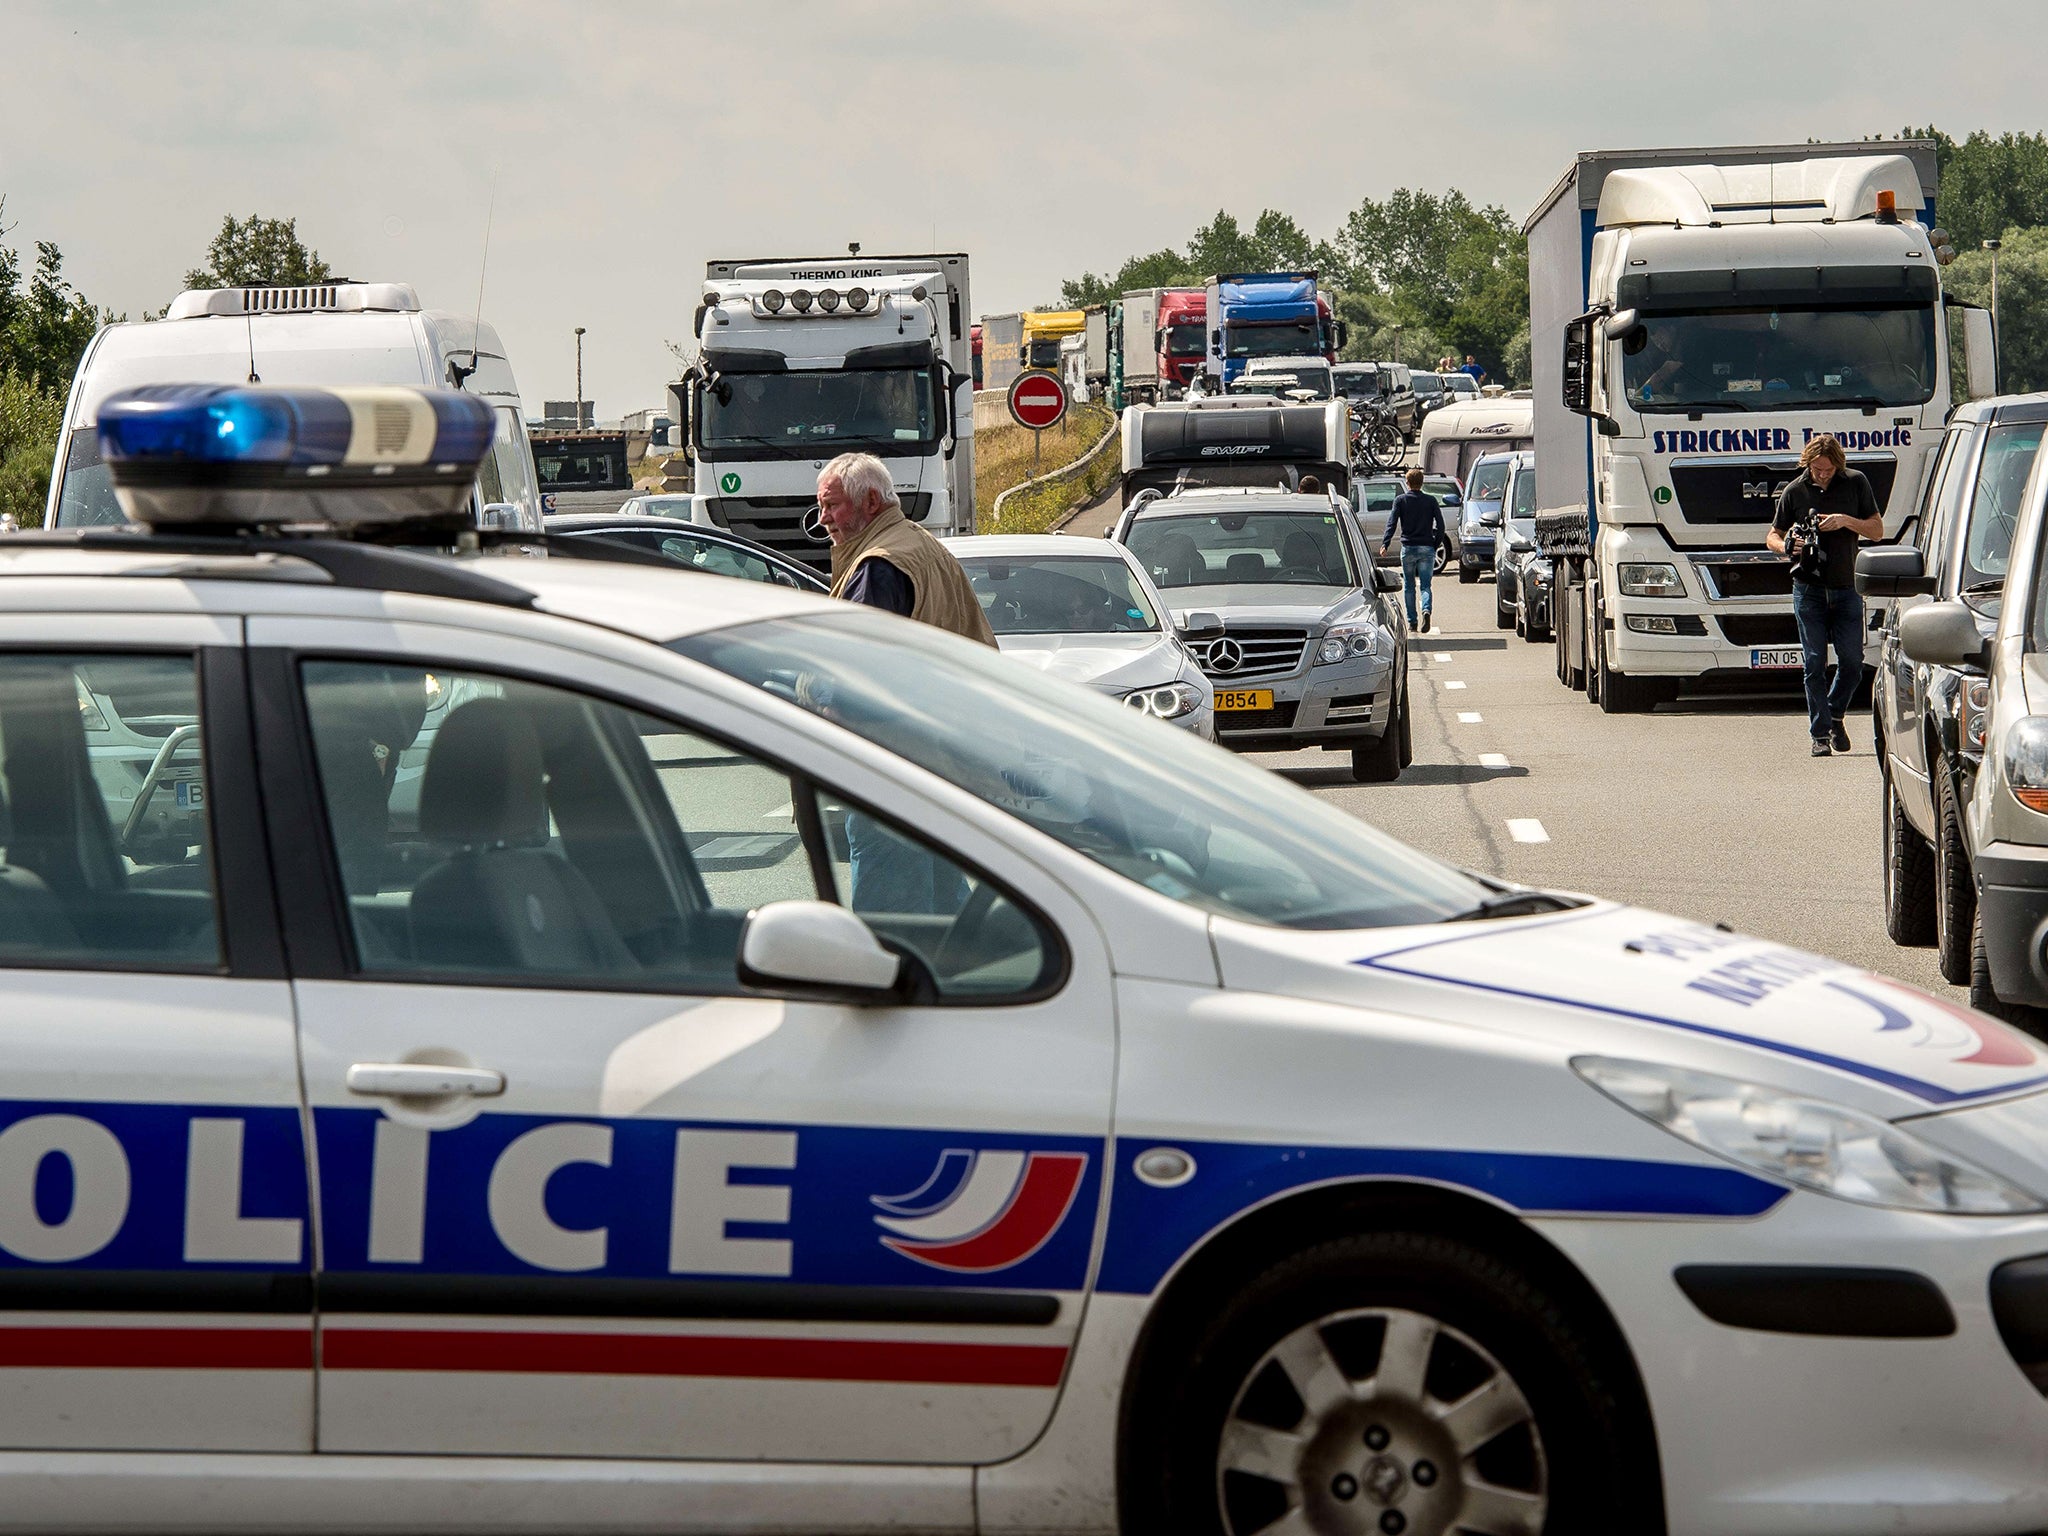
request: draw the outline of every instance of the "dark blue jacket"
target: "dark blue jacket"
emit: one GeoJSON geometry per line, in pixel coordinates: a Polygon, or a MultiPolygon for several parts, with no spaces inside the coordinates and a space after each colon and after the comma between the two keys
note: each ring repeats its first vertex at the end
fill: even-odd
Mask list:
{"type": "Polygon", "coordinates": [[[1404,491],[1393,503],[1381,549],[1388,548],[1397,527],[1404,547],[1437,548],[1447,546],[1449,541],[1438,502],[1426,492],[1404,491]]]}

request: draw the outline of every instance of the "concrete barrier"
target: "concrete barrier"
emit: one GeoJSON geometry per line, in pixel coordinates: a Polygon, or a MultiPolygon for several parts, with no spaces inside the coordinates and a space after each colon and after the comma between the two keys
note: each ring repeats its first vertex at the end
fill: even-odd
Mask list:
{"type": "Polygon", "coordinates": [[[976,432],[1008,423],[1010,419],[1007,407],[1007,390],[980,390],[973,393],[973,421],[976,432]]]}

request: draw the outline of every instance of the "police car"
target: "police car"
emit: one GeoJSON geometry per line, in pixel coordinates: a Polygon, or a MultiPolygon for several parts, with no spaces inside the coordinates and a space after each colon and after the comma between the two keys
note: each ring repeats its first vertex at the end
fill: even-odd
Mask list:
{"type": "Polygon", "coordinates": [[[1498,884],[1439,864],[1188,734],[924,628],[761,583],[478,549],[463,507],[489,420],[461,396],[203,388],[112,400],[99,422],[116,489],[139,526],[0,540],[0,1061],[0,1524],[33,1529],[1392,1532],[2014,1532],[2048,1524],[2048,1053],[1991,1021],[1836,962],[1650,912],[1498,884]],[[119,699],[144,668],[153,712],[198,726],[189,841],[173,839],[94,769],[87,697],[119,699]]]}

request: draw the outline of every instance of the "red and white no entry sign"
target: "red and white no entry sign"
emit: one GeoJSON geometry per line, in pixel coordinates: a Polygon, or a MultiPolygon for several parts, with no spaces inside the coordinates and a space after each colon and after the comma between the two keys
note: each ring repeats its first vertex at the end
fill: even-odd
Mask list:
{"type": "Polygon", "coordinates": [[[1013,381],[1008,390],[1008,407],[1013,420],[1021,426],[1034,430],[1043,430],[1057,425],[1063,418],[1068,406],[1068,394],[1063,382],[1056,374],[1024,373],[1013,381]]]}

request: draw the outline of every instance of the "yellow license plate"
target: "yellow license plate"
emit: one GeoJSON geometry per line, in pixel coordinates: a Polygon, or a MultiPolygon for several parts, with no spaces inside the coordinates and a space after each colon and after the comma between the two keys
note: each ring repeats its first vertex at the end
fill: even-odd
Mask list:
{"type": "Polygon", "coordinates": [[[1215,691],[1214,708],[1218,711],[1239,711],[1268,710],[1273,708],[1273,692],[1267,689],[1220,689],[1215,691]]]}

